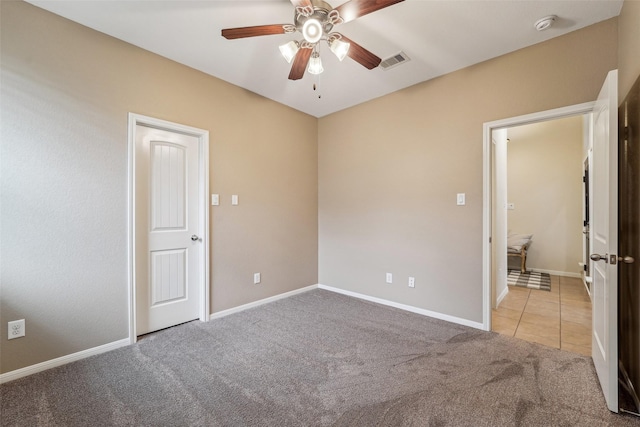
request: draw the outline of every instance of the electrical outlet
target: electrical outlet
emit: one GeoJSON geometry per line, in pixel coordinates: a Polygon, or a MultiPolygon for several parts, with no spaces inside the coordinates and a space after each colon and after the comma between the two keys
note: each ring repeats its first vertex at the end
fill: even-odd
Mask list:
{"type": "Polygon", "coordinates": [[[415,278],[413,277],[409,277],[408,281],[408,285],[410,288],[414,288],[415,286],[415,278]]]}
{"type": "Polygon", "coordinates": [[[392,277],[392,273],[386,273],[386,283],[387,283],[391,284],[393,281],[392,277]]]}
{"type": "Polygon", "coordinates": [[[254,276],[254,284],[259,284],[261,281],[261,274],[259,273],[255,273],[254,276]]]}
{"type": "Polygon", "coordinates": [[[12,339],[26,336],[25,335],[25,319],[13,321],[8,322],[8,339],[12,339]]]}

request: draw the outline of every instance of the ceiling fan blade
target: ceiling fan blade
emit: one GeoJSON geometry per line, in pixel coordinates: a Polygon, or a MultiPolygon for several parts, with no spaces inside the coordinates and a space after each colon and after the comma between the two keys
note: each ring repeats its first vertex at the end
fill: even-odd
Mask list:
{"type": "Polygon", "coordinates": [[[349,22],[357,18],[403,1],[405,0],[351,0],[335,8],[344,22],[349,22]]]}
{"type": "Polygon", "coordinates": [[[313,6],[310,0],[291,0],[291,4],[292,3],[294,7],[313,7],[313,6]]]}
{"type": "Polygon", "coordinates": [[[268,35],[285,34],[285,27],[289,24],[275,24],[273,25],[267,25],[222,29],[221,33],[223,37],[230,39],[234,39],[268,35]]]}
{"type": "Polygon", "coordinates": [[[301,48],[297,53],[295,58],[288,78],[291,80],[297,80],[303,77],[307,67],[307,65],[311,56],[313,49],[309,48],[301,48]]]}
{"type": "Polygon", "coordinates": [[[373,69],[379,65],[382,59],[371,52],[346,37],[342,34],[341,41],[345,42],[350,43],[350,47],[347,53],[347,56],[369,69],[373,69]]]}

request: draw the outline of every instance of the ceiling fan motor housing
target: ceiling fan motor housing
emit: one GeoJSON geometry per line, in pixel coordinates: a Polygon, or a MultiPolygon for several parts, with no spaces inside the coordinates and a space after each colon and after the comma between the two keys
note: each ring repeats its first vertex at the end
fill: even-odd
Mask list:
{"type": "Polygon", "coordinates": [[[310,13],[304,13],[304,8],[297,8],[294,12],[294,24],[296,28],[300,33],[304,34],[303,29],[304,25],[308,20],[313,19],[317,20],[320,24],[323,32],[322,36],[324,36],[330,32],[334,25],[329,17],[329,13],[331,12],[332,8],[329,4],[321,0],[311,0],[311,4],[313,5],[313,11],[310,13]]]}

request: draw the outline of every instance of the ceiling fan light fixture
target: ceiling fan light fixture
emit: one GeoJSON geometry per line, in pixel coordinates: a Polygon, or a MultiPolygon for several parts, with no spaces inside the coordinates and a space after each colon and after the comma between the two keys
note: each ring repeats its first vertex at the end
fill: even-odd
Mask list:
{"type": "Polygon", "coordinates": [[[313,53],[309,61],[308,73],[316,75],[321,74],[324,70],[322,64],[319,54],[317,52],[313,52],[313,53]]]}
{"type": "Polygon", "coordinates": [[[337,58],[341,61],[346,57],[350,47],[350,43],[344,42],[342,40],[335,38],[330,43],[330,47],[331,51],[335,54],[337,58]]]}
{"type": "Polygon", "coordinates": [[[318,42],[321,38],[323,34],[323,29],[322,25],[319,20],[314,18],[311,18],[304,22],[302,29],[302,33],[306,41],[313,44],[318,42]]]}
{"type": "Polygon", "coordinates": [[[287,43],[279,46],[279,48],[283,56],[288,63],[292,63],[291,62],[296,55],[299,49],[299,43],[296,41],[291,41],[287,43]]]}

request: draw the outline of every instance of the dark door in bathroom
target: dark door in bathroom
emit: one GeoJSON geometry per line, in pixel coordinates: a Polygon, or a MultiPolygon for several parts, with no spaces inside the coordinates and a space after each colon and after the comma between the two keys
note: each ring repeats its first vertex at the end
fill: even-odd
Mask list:
{"type": "Polygon", "coordinates": [[[640,76],[619,107],[619,217],[618,253],[620,261],[618,265],[618,316],[619,373],[620,377],[619,398],[620,409],[640,414],[640,235],[639,231],[640,211],[640,76]]]}

